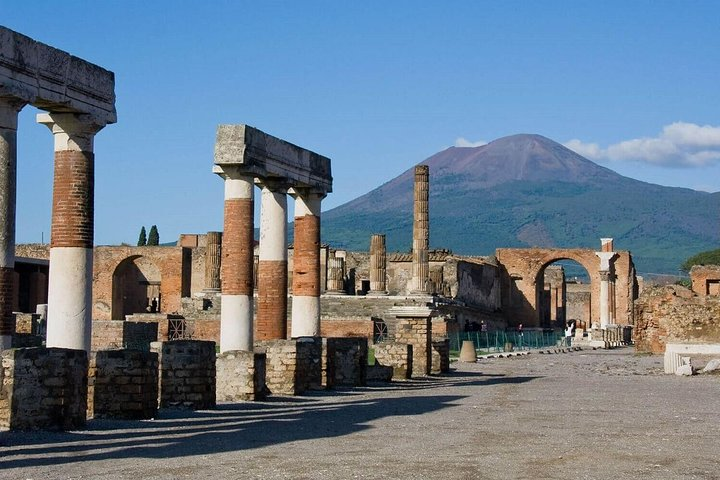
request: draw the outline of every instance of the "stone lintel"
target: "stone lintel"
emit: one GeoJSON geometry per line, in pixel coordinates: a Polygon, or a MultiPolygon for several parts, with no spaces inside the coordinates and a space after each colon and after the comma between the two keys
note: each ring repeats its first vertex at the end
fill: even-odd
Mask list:
{"type": "Polygon", "coordinates": [[[392,316],[399,318],[427,318],[431,316],[436,312],[433,308],[426,306],[394,306],[387,312],[392,316]]]}
{"type": "Polygon", "coordinates": [[[89,114],[99,126],[116,122],[115,96],[114,88],[115,82],[114,73],[60,50],[34,40],[4,27],[0,26],[0,96],[16,97],[37,107],[51,112],[89,114]]]}
{"type": "MultiPolygon", "coordinates": [[[[243,124],[218,126],[215,148],[215,165],[224,169],[230,166],[239,167],[244,174],[266,179],[278,178],[287,180],[294,187],[311,189],[321,194],[330,193],[332,189],[331,163],[330,159],[263,132],[253,127],[243,124]]],[[[223,170],[214,169],[215,174],[223,170]]]]}

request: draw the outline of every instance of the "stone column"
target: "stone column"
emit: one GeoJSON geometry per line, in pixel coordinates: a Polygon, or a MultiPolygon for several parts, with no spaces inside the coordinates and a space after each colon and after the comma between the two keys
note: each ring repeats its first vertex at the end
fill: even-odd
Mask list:
{"type": "Polygon", "coordinates": [[[292,310],[292,337],[320,337],[320,221],[321,201],[324,195],[315,192],[295,190],[294,245],[294,258],[292,310]]]}
{"type": "Polygon", "coordinates": [[[415,167],[414,182],[414,212],[413,235],[413,263],[412,268],[413,275],[412,280],[411,293],[418,294],[427,294],[427,287],[429,275],[429,200],[429,167],[426,165],[419,165],[415,167]]]}
{"type": "Polygon", "coordinates": [[[596,253],[600,260],[599,277],[600,275],[600,328],[605,329],[608,325],[612,323],[614,315],[611,310],[615,300],[610,298],[611,288],[610,283],[612,279],[613,266],[612,262],[617,255],[615,252],[611,251],[612,247],[612,239],[602,239],[602,251],[596,253]]]}
{"type": "Polygon", "coordinates": [[[216,292],[220,291],[221,285],[220,279],[221,259],[222,232],[208,232],[206,236],[205,278],[205,291],[210,292],[216,292]]]}
{"type": "Polygon", "coordinates": [[[15,261],[15,234],[16,200],[17,124],[18,113],[25,104],[12,98],[0,98],[0,351],[10,348],[14,329],[13,304],[13,294],[15,283],[14,267],[15,261]]]}
{"type": "MultiPolygon", "coordinates": [[[[232,169],[226,169],[223,175],[225,196],[224,207],[224,231],[222,238],[220,269],[221,301],[220,352],[236,350],[253,351],[253,264],[254,242],[254,185],[252,177],[240,174],[232,169]]],[[[211,245],[210,238],[207,245],[211,245]]]]}
{"type": "Polygon", "coordinates": [[[332,256],[328,260],[327,293],[330,294],[340,295],[345,293],[344,288],[344,258],[332,256]]]}
{"type": "Polygon", "coordinates": [[[97,125],[90,116],[67,113],[52,113],[37,115],[38,123],[44,124],[52,131],[54,138],[55,161],[51,231],[48,303],[47,346],[90,351],[91,331],[94,220],[94,156],[93,149],[94,135],[105,125],[97,125]]]}
{"type": "Polygon", "coordinates": [[[271,182],[264,182],[262,186],[261,201],[261,215],[258,272],[258,291],[256,325],[256,332],[258,340],[285,339],[287,335],[287,186],[271,182]]]}
{"type": "Polygon", "coordinates": [[[381,234],[372,234],[370,244],[370,295],[387,295],[386,280],[386,252],[385,235],[381,234]]]}

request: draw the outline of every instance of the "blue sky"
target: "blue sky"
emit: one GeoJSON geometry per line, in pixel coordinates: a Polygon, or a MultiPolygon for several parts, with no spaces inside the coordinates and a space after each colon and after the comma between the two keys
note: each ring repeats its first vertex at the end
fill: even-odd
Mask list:
{"type": "MultiPolygon", "coordinates": [[[[720,29],[720,1],[579,1],[327,2],[53,1],[0,0],[0,24],[116,72],[118,123],[107,127],[96,136],[96,244],[136,242],[140,226],[158,225],[162,241],[175,240],[179,234],[222,229],[223,182],[211,173],[216,124],[246,123],[332,158],[335,183],[322,209],[340,205],[384,183],[429,156],[449,146],[477,144],[515,133],[538,133],[565,144],[624,175],[653,183],[714,191],[720,190],[720,29]]],[[[48,241],[52,190],[52,136],[45,126],[35,124],[35,110],[29,107],[21,112],[19,136],[17,242],[48,241]]]]}

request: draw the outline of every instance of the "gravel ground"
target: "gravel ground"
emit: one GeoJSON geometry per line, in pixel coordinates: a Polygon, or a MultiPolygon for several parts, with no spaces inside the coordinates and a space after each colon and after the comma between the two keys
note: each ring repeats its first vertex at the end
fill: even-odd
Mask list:
{"type": "Polygon", "coordinates": [[[662,357],[636,356],[630,348],[482,360],[475,364],[454,364],[451,375],[388,385],[279,398],[264,402],[223,405],[214,411],[188,412],[162,410],[156,420],[143,422],[89,421],[88,430],[62,433],[0,431],[0,479],[141,479],[212,478],[216,479],[345,478],[509,478],[530,479],[549,478],[720,479],[720,375],[681,377],[662,374],[662,357]]]}

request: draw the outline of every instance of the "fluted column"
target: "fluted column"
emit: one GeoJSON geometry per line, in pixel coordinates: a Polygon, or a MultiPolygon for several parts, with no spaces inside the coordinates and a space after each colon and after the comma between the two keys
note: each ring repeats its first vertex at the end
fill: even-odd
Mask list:
{"type": "Polygon", "coordinates": [[[220,291],[221,285],[220,279],[221,259],[222,232],[208,232],[206,236],[205,276],[205,286],[204,290],[210,292],[215,292],[220,291]]]}
{"type": "Polygon", "coordinates": [[[13,313],[13,295],[15,279],[14,271],[15,261],[16,190],[17,140],[17,121],[18,113],[25,104],[13,98],[0,98],[0,351],[10,348],[15,325],[13,313]]]}
{"type": "Polygon", "coordinates": [[[429,275],[429,184],[429,167],[426,165],[420,165],[415,167],[414,181],[414,211],[413,234],[413,272],[411,293],[418,294],[426,294],[429,275]]]}
{"type": "Polygon", "coordinates": [[[94,225],[94,135],[105,125],[98,125],[89,116],[66,113],[51,113],[37,115],[38,123],[44,124],[52,131],[54,138],[55,160],[51,230],[47,336],[47,346],[90,351],[92,321],[91,317],[94,225]]]}
{"type": "Polygon", "coordinates": [[[387,294],[386,279],[386,248],[385,235],[379,234],[372,234],[370,242],[370,270],[369,274],[370,278],[370,294],[377,295],[383,295],[387,294]]]}
{"type": "MultiPolygon", "coordinates": [[[[221,259],[220,264],[221,301],[220,352],[235,350],[253,351],[253,264],[254,242],[254,185],[252,177],[240,174],[232,169],[226,169],[224,175],[224,231],[222,237],[221,259]]],[[[208,235],[208,246],[210,246],[210,235],[208,235]]]]}
{"type": "Polygon", "coordinates": [[[614,295],[614,290],[611,286],[611,282],[613,278],[613,261],[617,256],[616,252],[610,251],[612,247],[612,239],[603,239],[602,251],[594,253],[599,257],[600,261],[599,275],[600,279],[600,328],[606,329],[609,324],[613,323],[614,315],[612,311],[614,304],[614,298],[610,299],[611,291],[614,295]]]}
{"type": "Polygon", "coordinates": [[[328,270],[326,290],[328,294],[344,294],[344,258],[332,256],[328,260],[327,272],[328,270]]]}
{"type": "Polygon", "coordinates": [[[320,337],[320,214],[322,194],[296,189],[295,194],[294,239],[292,317],[292,337],[320,337]]]}
{"type": "Polygon", "coordinates": [[[258,271],[258,297],[256,323],[256,330],[257,338],[261,340],[278,339],[286,339],[287,333],[287,189],[285,185],[266,182],[262,184],[261,205],[260,237],[258,271]]]}

